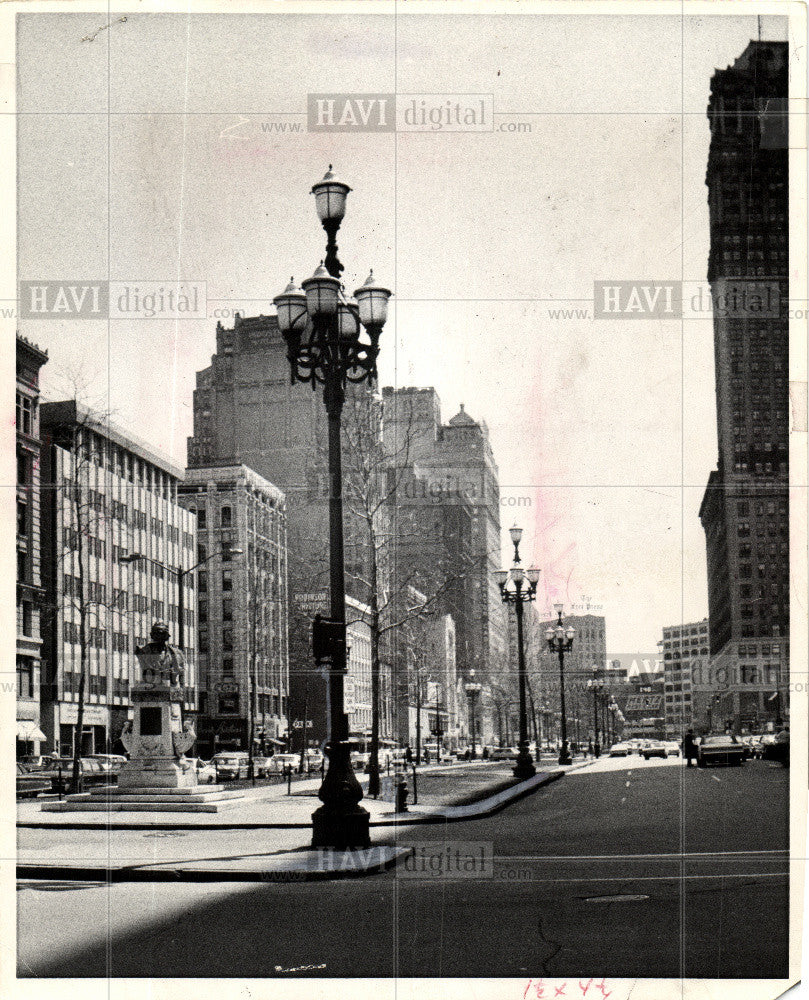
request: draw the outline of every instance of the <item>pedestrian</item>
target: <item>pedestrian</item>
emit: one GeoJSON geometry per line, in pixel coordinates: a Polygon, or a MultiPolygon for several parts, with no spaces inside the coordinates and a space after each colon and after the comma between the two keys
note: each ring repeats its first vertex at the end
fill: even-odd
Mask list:
{"type": "Polygon", "coordinates": [[[587,752],[591,758],[594,754],[594,747],[591,738],[588,742],[587,752]]]}
{"type": "Polygon", "coordinates": [[[412,748],[408,745],[405,752],[405,759],[408,764],[412,764],[413,758],[412,748]]]}
{"type": "Polygon", "coordinates": [[[687,761],[687,767],[692,767],[692,762],[697,756],[697,749],[693,729],[689,728],[686,733],[683,742],[683,751],[687,761]]]}

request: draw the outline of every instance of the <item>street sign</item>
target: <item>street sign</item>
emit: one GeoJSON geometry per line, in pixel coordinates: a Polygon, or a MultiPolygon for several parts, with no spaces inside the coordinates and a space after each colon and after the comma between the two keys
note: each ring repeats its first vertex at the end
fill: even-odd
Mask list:
{"type": "Polygon", "coordinates": [[[348,677],[346,677],[344,681],[344,709],[347,714],[356,710],[356,697],[354,680],[348,677]]]}
{"type": "MultiPolygon", "coordinates": [[[[299,730],[304,728],[304,724],[303,720],[293,720],[292,727],[294,729],[299,730]]],[[[313,720],[309,719],[306,722],[306,729],[309,729],[313,727],[313,720]]]]}

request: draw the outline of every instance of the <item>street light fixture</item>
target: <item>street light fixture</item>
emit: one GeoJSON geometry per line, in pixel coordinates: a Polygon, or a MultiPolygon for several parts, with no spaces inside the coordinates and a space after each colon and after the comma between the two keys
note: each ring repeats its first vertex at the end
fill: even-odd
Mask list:
{"type": "Polygon", "coordinates": [[[564,654],[572,649],[575,634],[575,630],[569,626],[565,628],[563,617],[563,606],[560,602],[553,605],[558,617],[557,624],[548,628],[545,633],[549,651],[557,653],[559,661],[560,683],[561,737],[562,745],[559,760],[560,766],[572,763],[567,740],[567,726],[565,702],[564,675],[564,654]]]}
{"type": "Polygon", "coordinates": [[[514,563],[510,569],[495,571],[495,577],[504,605],[513,604],[515,608],[517,628],[519,698],[519,726],[520,732],[519,749],[514,772],[515,777],[526,779],[536,774],[536,770],[531,760],[527,726],[525,654],[523,636],[523,605],[534,601],[540,574],[539,570],[532,567],[526,571],[521,564],[519,553],[519,547],[523,532],[521,528],[515,525],[510,530],[510,535],[514,548],[514,563]]]}
{"type": "Polygon", "coordinates": [[[471,729],[472,743],[470,759],[476,759],[476,724],[475,707],[476,701],[482,689],[482,685],[474,680],[475,676],[475,670],[471,669],[469,676],[469,680],[465,685],[465,690],[470,702],[471,714],[471,729]]]}
{"type": "Polygon", "coordinates": [[[355,302],[346,297],[339,278],[344,269],[337,256],[336,234],[344,216],[349,186],[335,178],[331,166],[323,179],[312,187],[317,213],[327,235],[326,259],[298,289],[293,279],[282,294],[274,298],[279,328],[286,343],[292,381],[323,385],[328,426],[330,572],[330,619],[319,623],[317,636],[313,633],[313,645],[321,650],[322,660],[329,663],[330,739],[326,749],[329,766],[318,794],[323,804],[313,815],[313,846],[344,849],[369,846],[369,813],[358,804],[364,795],[350,763],[348,720],[344,706],[344,680],[346,672],[346,643],[341,438],[341,417],[347,383],[375,382],[380,335],[386,320],[390,290],[376,283],[372,274],[354,293],[355,302]],[[362,340],[363,328],[368,339],[362,340]]]}
{"type": "MultiPolygon", "coordinates": [[[[604,684],[599,675],[600,671],[598,666],[594,664],[593,669],[593,678],[587,681],[587,687],[592,690],[593,696],[593,722],[594,742],[593,751],[596,758],[600,756],[601,750],[601,746],[599,740],[599,713],[598,708],[602,695],[604,684]]],[[[604,735],[603,730],[604,717],[602,713],[602,739],[604,735]]]]}

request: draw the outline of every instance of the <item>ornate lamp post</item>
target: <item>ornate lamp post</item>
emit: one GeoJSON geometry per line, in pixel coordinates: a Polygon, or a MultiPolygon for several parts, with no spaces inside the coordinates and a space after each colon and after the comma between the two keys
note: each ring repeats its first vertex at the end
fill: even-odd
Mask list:
{"type": "Polygon", "coordinates": [[[572,763],[567,740],[567,726],[565,702],[564,675],[564,659],[565,653],[571,650],[573,646],[575,631],[572,627],[565,628],[563,620],[563,605],[559,603],[554,605],[558,618],[556,627],[549,627],[546,631],[546,638],[549,650],[557,653],[559,662],[560,684],[561,739],[562,745],[558,763],[563,765],[572,763]]]}
{"type": "MultiPolygon", "coordinates": [[[[599,714],[598,707],[601,700],[603,688],[603,682],[599,677],[599,667],[594,665],[592,669],[594,677],[587,682],[588,688],[592,690],[593,696],[593,710],[594,756],[599,758],[601,751],[601,746],[599,740],[599,714]]],[[[603,725],[603,713],[602,715],[602,727],[603,725]]]]}
{"type": "Polygon", "coordinates": [[[326,749],[329,766],[318,794],[323,804],[313,815],[313,846],[340,848],[369,846],[369,813],[359,805],[363,794],[350,763],[347,716],[344,709],[344,679],[346,672],[346,636],[341,443],[341,417],[347,383],[375,382],[380,335],[386,320],[390,291],[375,282],[372,273],[351,299],[346,297],[339,278],[344,268],[337,257],[336,234],[343,218],[349,186],[336,179],[330,168],[323,180],[312,187],[317,213],[327,234],[326,261],[298,289],[293,279],[283,293],[275,298],[279,328],[286,342],[292,382],[321,384],[328,423],[330,574],[330,619],[319,621],[312,645],[321,661],[330,663],[330,739],[326,749]]]}
{"type": "Polygon", "coordinates": [[[475,709],[476,701],[482,689],[482,685],[474,680],[475,674],[474,668],[472,669],[469,676],[469,680],[465,685],[465,690],[470,702],[471,730],[472,743],[470,759],[476,759],[476,720],[475,709]]]}
{"type": "Polygon", "coordinates": [[[517,628],[518,668],[519,686],[519,750],[514,771],[516,778],[525,779],[537,773],[530,756],[527,726],[525,658],[523,636],[523,605],[534,600],[540,573],[537,568],[523,569],[519,554],[519,546],[523,531],[516,525],[510,529],[510,535],[514,548],[514,564],[510,569],[495,571],[495,578],[500,590],[503,603],[515,605],[517,628]]]}

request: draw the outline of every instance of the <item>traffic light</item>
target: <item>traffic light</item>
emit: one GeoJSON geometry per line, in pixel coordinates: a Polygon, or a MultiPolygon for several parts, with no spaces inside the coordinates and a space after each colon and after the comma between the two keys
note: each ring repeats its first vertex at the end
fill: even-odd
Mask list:
{"type": "Polygon", "coordinates": [[[345,662],[346,650],[346,644],[345,623],[322,618],[318,613],[314,618],[312,628],[312,650],[315,661],[319,665],[327,661],[333,663],[337,659],[345,662]]]}

